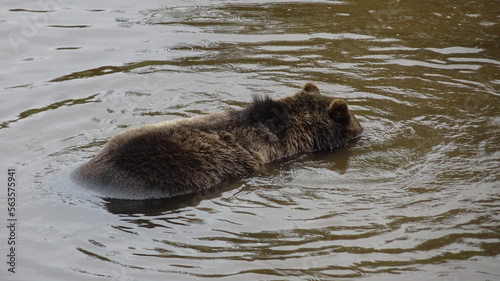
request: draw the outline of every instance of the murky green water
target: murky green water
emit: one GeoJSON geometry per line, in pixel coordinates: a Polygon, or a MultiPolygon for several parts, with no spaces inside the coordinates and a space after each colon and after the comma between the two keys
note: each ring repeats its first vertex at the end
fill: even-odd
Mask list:
{"type": "MultiPolygon", "coordinates": [[[[495,1],[213,1],[51,1],[4,1],[0,13],[1,46],[0,94],[1,184],[5,190],[7,167],[17,168],[18,181],[17,274],[7,274],[14,280],[429,280],[500,280],[500,225],[500,5],[495,1]],[[105,200],[71,182],[68,173],[98,152],[108,138],[127,128],[172,119],[201,115],[245,105],[253,94],[288,95],[306,82],[315,82],[325,94],[346,98],[365,128],[365,136],[355,144],[342,151],[298,155],[266,166],[259,174],[232,184],[226,189],[182,202],[154,201],[127,203],[105,200]]],[[[6,221],[6,191],[1,191],[1,219],[6,221]]],[[[3,226],[0,249],[5,258],[8,234],[3,226]]],[[[2,261],[1,271],[8,270],[2,261]]]]}

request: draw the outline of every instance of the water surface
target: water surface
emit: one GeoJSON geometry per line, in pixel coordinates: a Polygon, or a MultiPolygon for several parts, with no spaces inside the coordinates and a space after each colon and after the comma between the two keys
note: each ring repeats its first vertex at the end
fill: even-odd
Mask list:
{"type": "MultiPolygon", "coordinates": [[[[500,55],[499,5],[494,0],[474,1],[209,1],[73,1],[6,1],[0,13],[2,33],[0,83],[0,130],[3,183],[8,166],[18,169],[18,273],[9,277],[15,280],[452,280],[499,280],[500,242],[500,55]],[[344,150],[297,155],[266,165],[259,173],[218,190],[175,203],[167,200],[130,202],[108,200],[71,182],[68,174],[100,150],[108,138],[128,128],[168,120],[203,115],[230,108],[240,108],[251,100],[251,94],[267,94],[275,98],[293,93],[306,82],[315,82],[326,95],[345,98],[365,129],[364,137],[344,150]]],[[[5,193],[0,204],[6,207],[5,193]]]]}

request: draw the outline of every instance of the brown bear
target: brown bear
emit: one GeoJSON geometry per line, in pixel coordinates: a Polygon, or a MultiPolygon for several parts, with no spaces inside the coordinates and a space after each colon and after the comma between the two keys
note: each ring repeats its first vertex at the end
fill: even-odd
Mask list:
{"type": "Polygon", "coordinates": [[[311,83],[307,83],[294,95],[274,100],[268,97],[253,96],[253,103],[240,110],[228,110],[209,115],[170,121],[140,127],[123,132],[110,139],[102,151],[76,171],[77,177],[107,193],[114,191],[121,193],[135,194],[137,198],[152,198],[171,197],[203,191],[230,179],[243,177],[256,171],[264,164],[279,158],[298,153],[343,148],[350,140],[359,137],[363,130],[356,118],[349,110],[346,101],[320,94],[318,87],[311,83]]]}

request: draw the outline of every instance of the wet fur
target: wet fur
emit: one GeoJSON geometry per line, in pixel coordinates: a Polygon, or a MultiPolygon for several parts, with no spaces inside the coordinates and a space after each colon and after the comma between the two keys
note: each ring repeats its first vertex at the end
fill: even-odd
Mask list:
{"type": "Polygon", "coordinates": [[[258,170],[263,164],[285,156],[301,152],[336,149],[344,147],[350,139],[360,134],[362,129],[356,119],[349,111],[345,101],[322,95],[314,84],[308,83],[295,95],[275,100],[269,97],[253,96],[253,102],[242,110],[229,110],[205,116],[164,122],[128,130],[112,138],[101,152],[76,171],[76,178],[105,191],[115,191],[134,194],[134,197],[149,198],[170,197],[202,191],[230,179],[249,175],[258,170]]]}

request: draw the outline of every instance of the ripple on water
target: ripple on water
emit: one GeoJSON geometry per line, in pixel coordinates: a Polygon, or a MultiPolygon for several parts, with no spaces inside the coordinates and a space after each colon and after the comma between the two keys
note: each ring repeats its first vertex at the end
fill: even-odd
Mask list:
{"type": "Polygon", "coordinates": [[[53,280],[55,276],[72,276],[76,279],[178,280],[352,280],[361,277],[368,280],[456,280],[492,280],[498,277],[500,198],[498,189],[500,161],[498,46],[493,1],[455,3],[452,10],[446,3],[426,2],[418,6],[400,2],[363,1],[312,1],[308,2],[278,1],[264,5],[247,1],[173,1],[167,5],[121,3],[72,2],[55,11],[35,6],[5,8],[2,23],[10,33],[22,36],[24,21],[50,14],[49,20],[13,52],[12,46],[1,47],[11,56],[4,60],[4,90],[0,126],[7,159],[19,166],[22,225],[20,232],[25,279],[53,280]],[[240,108],[249,102],[251,94],[268,94],[274,97],[290,94],[308,80],[317,83],[326,95],[345,98],[366,129],[363,137],[343,150],[292,156],[264,166],[260,172],[221,188],[181,198],[158,200],[121,200],[104,198],[71,182],[69,173],[98,152],[108,138],[129,127],[210,113],[229,108],[240,108]]]}

